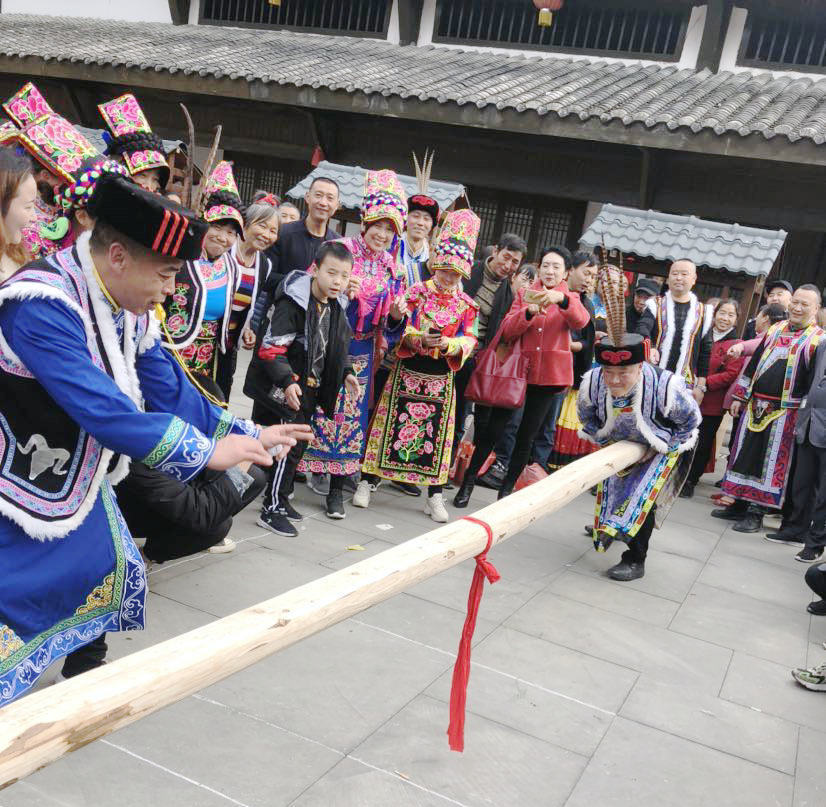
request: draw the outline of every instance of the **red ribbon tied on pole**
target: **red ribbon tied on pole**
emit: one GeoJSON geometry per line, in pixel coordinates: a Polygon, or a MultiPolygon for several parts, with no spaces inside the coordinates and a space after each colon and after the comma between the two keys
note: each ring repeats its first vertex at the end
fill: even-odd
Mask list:
{"type": "Polygon", "coordinates": [[[476,565],[469,593],[467,614],[462,633],[453,674],[450,698],[450,722],[447,732],[451,750],[462,752],[464,748],[464,730],[466,701],[470,667],[471,646],[485,580],[495,584],[500,578],[500,574],[487,558],[487,554],[493,544],[493,535],[491,527],[485,522],[467,515],[464,519],[484,527],[487,535],[487,546],[475,559],[476,565]]]}

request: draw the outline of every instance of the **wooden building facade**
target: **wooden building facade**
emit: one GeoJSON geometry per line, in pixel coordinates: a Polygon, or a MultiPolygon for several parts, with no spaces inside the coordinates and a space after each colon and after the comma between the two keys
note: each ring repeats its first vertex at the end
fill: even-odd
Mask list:
{"type": "Polygon", "coordinates": [[[186,135],[179,102],[187,103],[203,146],[218,123],[222,123],[224,157],[233,159],[243,195],[262,187],[281,195],[310,171],[317,148],[331,162],[411,171],[410,152],[436,149],[435,176],[462,181],[483,223],[480,245],[490,243],[503,231],[516,231],[528,240],[532,253],[549,243],[577,244],[595,204],[609,203],[790,232],[775,270],[792,281],[826,283],[826,28],[813,3],[771,0],[568,0],[550,28],[538,28],[533,3],[527,0],[284,0],[277,7],[264,0],[169,0],[172,25],[98,22],[93,26],[21,15],[0,15],[0,96],[7,97],[32,78],[59,112],[87,126],[101,126],[95,105],[131,88],[137,94],[155,130],[169,139],[186,135]],[[96,49],[109,36],[117,42],[96,49]]]}

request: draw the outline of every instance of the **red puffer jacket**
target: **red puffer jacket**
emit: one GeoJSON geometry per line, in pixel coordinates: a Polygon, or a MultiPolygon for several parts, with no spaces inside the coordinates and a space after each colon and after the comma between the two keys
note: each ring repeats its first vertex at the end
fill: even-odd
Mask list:
{"type": "Polygon", "coordinates": [[[746,358],[728,359],[727,352],[729,348],[742,341],[735,336],[736,331],[732,330],[728,335],[713,343],[709,367],[709,373],[706,380],[707,389],[700,407],[702,415],[723,415],[724,407],[724,399],[729,388],[738,377],[746,358]]]}
{"type": "MultiPolygon", "coordinates": [[[[568,290],[567,285],[564,281],[554,288],[566,295],[567,303],[551,305],[543,312],[530,317],[527,311],[528,305],[524,299],[525,288],[521,289],[503,322],[503,340],[511,344],[521,338],[521,349],[530,359],[528,383],[532,385],[565,387],[573,384],[573,359],[571,349],[571,331],[583,328],[591,317],[580,300],[579,294],[568,290]]],[[[537,280],[529,287],[536,290],[542,290],[541,282],[537,280]]]]}

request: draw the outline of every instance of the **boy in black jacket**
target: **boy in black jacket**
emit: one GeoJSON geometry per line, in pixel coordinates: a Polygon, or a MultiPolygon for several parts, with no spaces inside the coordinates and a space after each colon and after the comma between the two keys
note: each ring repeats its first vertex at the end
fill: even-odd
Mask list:
{"type": "MultiPolygon", "coordinates": [[[[260,325],[255,353],[248,372],[244,392],[254,400],[253,417],[261,424],[292,422],[308,423],[317,406],[329,417],[334,416],[337,397],[343,381],[349,396],[358,399],[359,384],[348,363],[348,351],[352,334],[346,315],[348,299],[346,295],[353,263],[353,256],[342,242],[325,242],[318,249],[315,262],[309,273],[296,270],[287,275],[273,302],[271,318],[260,325]]],[[[294,537],[299,534],[292,522],[303,519],[287,499],[292,491],[296,469],[307,444],[299,443],[280,461],[270,468],[259,525],[279,535],[294,537]]]]}

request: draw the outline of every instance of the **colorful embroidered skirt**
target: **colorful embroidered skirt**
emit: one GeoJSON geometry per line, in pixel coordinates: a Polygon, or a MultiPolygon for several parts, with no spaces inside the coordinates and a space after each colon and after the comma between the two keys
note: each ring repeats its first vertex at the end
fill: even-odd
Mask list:
{"type": "Polygon", "coordinates": [[[218,340],[220,321],[206,321],[202,324],[196,337],[187,347],[180,350],[180,354],[189,370],[193,373],[206,376],[214,380],[216,376],[218,352],[218,340]]]}
{"type": "Polygon", "coordinates": [[[594,451],[598,448],[593,442],[582,439],[579,435],[582,425],[577,412],[577,402],[578,390],[571,388],[564,399],[556,426],[553,449],[549,457],[548,464],[552,469],[558,469],[594,451]]]}
{"type": "Polygon", "coordinates": [[[604,551],[615,539],[630,542],[640,529],[652,508],[656,504],[656,523],[658,528],[665,519],[689,471],[694,451],[682,453],[657,454],[646,462],[637,464],[605,480],[598,487],[595,511],[594,542],[597,551],[604,551]]]}
{"type": "Polygon", "coordinates": [[[399,361],[387,383],[376,408],[368,439],[362,472],[388,479],[422,485],[444,485],[448,480],[455,423],[455,402],[454,373],[448,369],[440,372],[425,372],[420,369],[421,362],[414,359],[399,361]]]}
{"type": "Polygon", "coordinates": [[[104,481],[97,500],[81,526],[61,539],[42,541],[31,538],[10,520],[0,517],[0,691],[0,707],[25,693],[52,663],[92,641],[105,632],[143,629],[146,586],[144,565],[118,507],[110,484],[104,481]]]}
{"type": "Polygon", "coordinates": [[[782,508],[784,501],[795,441],[794,434],[798,410],[780,408],[778,402],[754,397],[750,400],[744,416],[740,420],[732,448],[730,461],[722,485],[723,492],[732,497],[775,508],[782,508]]]}
{"type": "Polygon", "coordinates": [[[334,419],[329,419],[318,409],[311,419],[314,436],[298,467],[301,472],[328,473],[338,476],[351,475],[358,471],[362,462],[368,423],[368,406],[373,382],[374,338],[351,341],[349,360],[361,387],[359,400],[355,403],[347,397],[343,388],[339,392],[334,419]]]}

